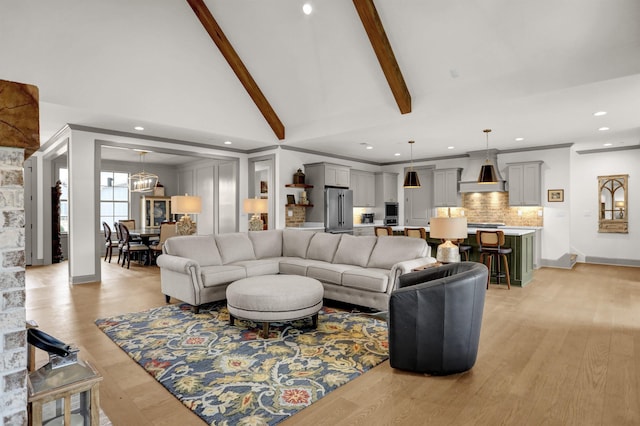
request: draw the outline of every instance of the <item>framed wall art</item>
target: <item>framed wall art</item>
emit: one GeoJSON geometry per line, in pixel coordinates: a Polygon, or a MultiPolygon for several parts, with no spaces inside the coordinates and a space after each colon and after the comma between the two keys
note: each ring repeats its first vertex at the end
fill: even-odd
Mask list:
{"type": "Polygon", "coordinates": [[[549,190],[548,191],[548,202],[563,202],[564,200],[564,190],[562,189],[551,189],[549,190]]]}

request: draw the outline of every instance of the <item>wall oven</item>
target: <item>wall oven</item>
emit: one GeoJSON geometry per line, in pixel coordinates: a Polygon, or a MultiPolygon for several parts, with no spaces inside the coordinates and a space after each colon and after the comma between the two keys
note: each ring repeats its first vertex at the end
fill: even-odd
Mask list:
{"type": "Polygon", "coordinates": [[[399,203],[395,202],[385,202],[385,207],[384,226],[398,226],[398,217],[399,203]]]}

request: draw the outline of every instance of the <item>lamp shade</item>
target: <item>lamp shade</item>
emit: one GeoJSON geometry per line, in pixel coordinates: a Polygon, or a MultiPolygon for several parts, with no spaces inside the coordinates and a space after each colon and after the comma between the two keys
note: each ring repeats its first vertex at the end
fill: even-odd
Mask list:
{"type": "Polygon", "coordinates": [[[190,196],[186,194],[183,196],[171,196],[171,214],[197,214],[201,213],[202,209],[202,202],[201,197],[197,196],[190,196]]]}
{"type": "Polygon", "coordinates": [[[421,186],[418,176],[417,172],[413,170],[409,170],[406,175],[403,186],[405,188],[420,188],[421,186]]]}
{"type": "Polygon", "coordinates": [[[245,213],[251,213],[255,214],[268,213],[268,199],[253,198],[249,198],[244,200],[243,207],[245,213]]]}
{"type": "Polygon", "coordinates": [[[615,207],[619,208],[623,208],[625,205],[624,201],[615,201],[615,207]]]}
{"type": "Polygon", "coordinates": [[[467,238],[468,234],[467,225],[467,217],[436,217],[430,219],[430,237],[438,239],[451,240],[467,238]]]}
{"type": "Polygon", "coordinates": [[[493,166],[493,165],[488,162],[484,165],[481,168],[477,183],[482,184],[492,184],[498,182],[497,175],[493,166]]]}

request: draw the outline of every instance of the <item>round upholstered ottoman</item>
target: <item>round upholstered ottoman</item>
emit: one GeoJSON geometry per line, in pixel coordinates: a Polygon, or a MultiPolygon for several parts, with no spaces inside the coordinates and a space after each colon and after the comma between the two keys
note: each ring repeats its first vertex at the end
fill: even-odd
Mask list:
{"type": "Polygon", "coordinates": [[[268,338],[269,322],[289,321],[311,316],[314,329],[317,325],[318,313],[322,306],[324,291],[322,284],[316,279],[295,275],[264,275],[241,279],[230,284],[226,290],[227,306],[230,317],[230,324],[234,325],[235,317],[263,323],[262,337],[268,338]]]}

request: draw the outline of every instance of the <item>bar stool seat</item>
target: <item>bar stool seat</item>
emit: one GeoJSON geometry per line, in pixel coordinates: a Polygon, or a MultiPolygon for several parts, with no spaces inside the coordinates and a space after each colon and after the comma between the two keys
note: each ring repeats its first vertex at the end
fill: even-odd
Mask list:
{"type": "Polygon", "coordinates": [[[457,245],[459,249],[459,253],[462,255],[464,254],[466,262],[467,261],[469,261],[469,254],[472,250],[472,246],[462,244],[464,241],[464,239],[459,239],[457,240],[452,242],[457,245]]]}
{"type": "Polygon", "coordinates": [[[487,289],[489,288],[489,284],[492,274],[492,260],[495,258],[496,271],[495,275],[498,285],[502,276],[506,277],[507,286],[510,290],[510,278],[507,254],[510,254],[513,250],[509,247],[504,247],[505,241],[504,232],[500,230],[494,231],[476,230],[476,237],[479,248],[480,256],[480,262],[486,264],[489,270],[489,275],[487,281],[487,289]],[[502,257],[505,273],[501,272],[500,260],[502,257]]]}

